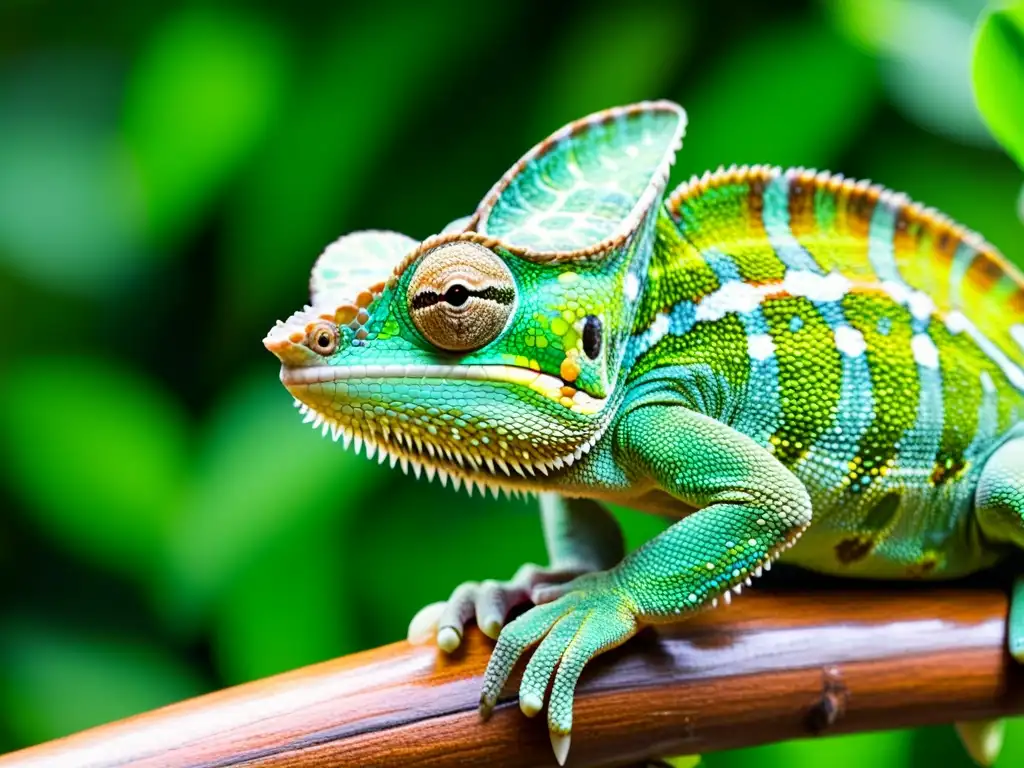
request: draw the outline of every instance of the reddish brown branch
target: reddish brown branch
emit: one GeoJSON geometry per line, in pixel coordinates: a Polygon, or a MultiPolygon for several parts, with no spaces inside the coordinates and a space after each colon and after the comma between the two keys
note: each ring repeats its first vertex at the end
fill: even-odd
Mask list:
{"type": "MultiPolygon", "coordinates": [[[[1024,686],[1005,649],[1006,596],[992,589],[748,595],[728,609],[712,611],[686,623],[645,634],[587,667],[578,692],[570,766],[619,765],[650,756],[693,753],[777,741],[817,732],[838,733],[947,722],[1024,711],[1024,686]]],[[[478,720],[477,697],[491,642],[472,632],[465,652],[450,660],[431,648],[399,643],[195,699],[0,758],[0,768],[31,765],[70,768],[109,766],[450,766],[454,765],[523,766],[554,765],[542,716],[530,722],[518,711],[512,685],[489,723],[478,720]]]]}

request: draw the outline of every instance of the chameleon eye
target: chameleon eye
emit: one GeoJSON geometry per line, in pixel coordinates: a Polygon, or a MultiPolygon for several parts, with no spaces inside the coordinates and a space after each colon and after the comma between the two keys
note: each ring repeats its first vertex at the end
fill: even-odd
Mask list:
{"type": "Polygon", "coordinates": [[[410,282],[407,295],[411,317],[417,328],[429,342],[444,350],[462,352],[480,348],[495,339],[505,327],[514,307],[516,293],[514,280],[508,268],[496,254],[481,245],[467,242],[456,242],[440,246],[422,257],[410,282]]]}
{"type": "Polygon", "coordinates": [[[328,323],[323,322],[315,324],[307,333],[306,340],[306,346],[318,354],[325,356],[329,356],[336,350],[338,342],[338,332],[335,326],[328,323]]]}
{"type": "Polygon", "coordinates": [[[592,359],[596,359],[600,353],[602,344],[602,324],[600,318],[593,315],[588,315],[585,320],[582,335],[583,347],[584,351],[588,358],[592,359]]]}

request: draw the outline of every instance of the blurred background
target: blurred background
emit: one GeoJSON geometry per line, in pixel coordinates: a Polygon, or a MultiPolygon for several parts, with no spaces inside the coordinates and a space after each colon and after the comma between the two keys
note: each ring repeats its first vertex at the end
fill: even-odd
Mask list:
{"type": "MultiPolygon", "coordinates": [[[[974,106],[970,75],[971,39],[982,0],[869,0],[597,4],[578,0],[531,12],[529,5],[446,0],[412,5],[373,3],[352,11],[321,0],[284,3],[108,2],[102,5],[51,0],[5,0],[0,7],[0,537],[0,750],[7,751],[200,693],[403,638],[412,613],[467,578],[508,577],[522,561],[544,559],[538,517],[528,503],[483,501],[410,479],[350,454],[302,425],[260,340],[268,328],[306,301],[308,270],[324,245],[349,229],[387,228],[423,238],[472,209],[494,181],[529,147],[569,120],[611,105],[664,96],[684,104],[691,121],[672,184],[720,164],[763,162],[831,169],[903,190],[981,232],[1020,265],[1024,259],[1022,172],[989,135],[974,106]]],[[[949,727],[789,743],[704,757],[708,766],[819,765],[969,765],[949,727]]],[[[622,511],[632,545],[661,529],[659,521],[622,511]]],[[[1024,762],[1024,726],[1013,726],[1000,765],[1024,762]]]]}

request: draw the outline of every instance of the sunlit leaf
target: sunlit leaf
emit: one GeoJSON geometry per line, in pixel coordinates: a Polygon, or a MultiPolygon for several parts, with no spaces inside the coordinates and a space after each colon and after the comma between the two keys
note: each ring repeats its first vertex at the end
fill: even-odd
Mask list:
{"type": "Polygon", "coordinates": [[[125,288],[145,266],[149,254],[141,250],[142,209],[137,180],[125,150],[116,137],[116,92],[120,81],[116,70],[106,58],[70,52],[8,61],[0,72],[0,266],[57,291],[100,296],[125,288]]]}
{"type": "Polygon", "coordinates": [[[313,432],[292,406],[292,400],[269,365],[259,377],[241,379],[221,396],[201,437],[194,479],[178,525],[168,541],[168,569],[163,598],[175,619],[186,622],[215,603],[279,536],[303,526],[314,530],[330,519],[355,515],[365,490],[380,482],[387,471],[313,432]]]}
{"type": "Polygon", "coordinates": [[[9,462],[3,468],[31,514],[33,523],[65,547],[101,565],[132,574],[150,574],[186,483],[186,417],[177,404],[154,384],[125,369],[89,359],[53,355],[20,362],[10,368],[0,380],[0,440],[9,462]]]}
{"type": "Polygon", "coordinates": [[[703,63],[701,74],[693,88],[679,98],[689,113],[689,126],[677,164],[683,173],[701,173],[710,168],[737,163],[767,163],[823,167],[834,163],[839,153],[848,147],[870,118],[877,101],[877,87],[872,60],[822,24],[803,21],[795,24],[760,28],[754,36],[731,40],[712,61],[703,63]]]}
{"type": "Polygon", "coordinates": [[[281,100],[291,65],[280,29],[247,12],[188,7],[176,11],[159,26],[134,65],[125,98],[125,135],[141,174],[151,235],[161,243],[187,232],[205,212],[211,200],[251,152],[265,132],[281,100]]]}
{"type": "Polygon", "coordinates": [[[1024,717],[1007,718],[1006,729],[1003,747],[999,757],[995,764],[995,768],[1012,768],[1016,766],[1024,765],[1024,717]]]}
{"type": "Polygon", "coordinates": [[[913,747],[913,732],[908,730],[898,730],[875,733],[835,736],[827,739],[795,740],[740,750],[732,750],[702,755],[702,768],[762,768],[767,765],[791,768],[820,768],[823,764],[833,768],[862,768],[867,765],[877,768],[902,768],[915,764],[910,761],[913,747]]]}
{"type": "Polygon", "coordinates": [[[973,64],[973,78],[978,105],[992,133],[1023,169],[1024,167],[1024,2],[1017,0],[1009,4],[1002,4],[982,19],[978,27],[973,64]]]}
{"type": "Polygon", "coordinates": [[[345,551],[359,543],[344,539],[341,522],[298,520],[292,526],[265,543],[258,556],[231,580],[214,620],[213,648],[218,668],[226,682],[233,683],[256,679],[359,650],[352,616],[355,600],[349,591],[355,586],[344,574],[345,551]]]}
{"type": "Polygon", "coordinates": [[[109,637],[65,628],[9,621],[0,626],[0,708],[4,713],[4,726],[22,746],[37,743],[204,693],[206,686],[189,666],[163,649],[139,640],[109,637]]]}

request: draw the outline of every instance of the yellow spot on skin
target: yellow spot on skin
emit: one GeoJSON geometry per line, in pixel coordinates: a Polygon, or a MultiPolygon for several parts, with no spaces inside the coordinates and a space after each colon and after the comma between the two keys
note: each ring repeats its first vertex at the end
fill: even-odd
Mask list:
{"type": "Polygon", "coordinates": [[[560,368],[560,374],[562,379],[569,382],[575,381],[581,372],[578,363],[572,358],[566,357],[562,362],[560,368]]]}
{"type": "Polygon", "coordinates": [[[338,306],[335,311],[334,320],[339,325],[346,325],[355,319],[358,312],[358,308],[350,304],[338,306]]]}
{"type": "Polygon", "coordinates": [[[575,282],[579,279],[579,275],[574,272],[565,272],[558,276],[558,281],[563,284],[571,284],[575,282]]]}
{"type": "Polygon", "coordinates": [[[569,329],[569,324],[559,316],[551,320],[551,331],[558,336],[563,336],[569,329]]]}
{"type": "Polygon", "coordinates": [[[529,359],[524,356],[516,356],[514,359],[514,363],[517,367],[526,368],[530,367],[530,363],[529,359]]]}
{"type": "Polygon", "coordinates": [[[574,404],[573,400],[569,397],[561,397],[559,401],[564,407],[568,408],[572,408],[574,404]]]}

